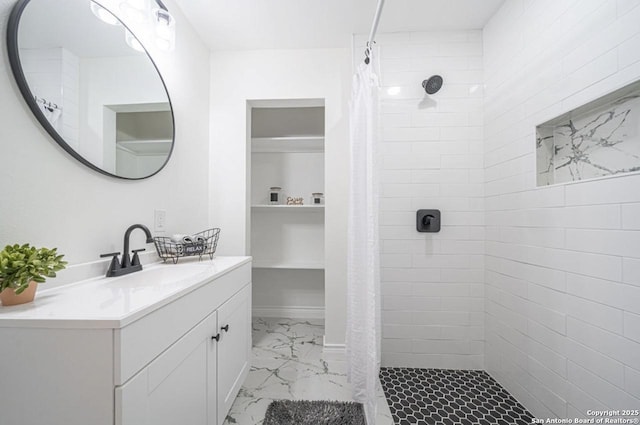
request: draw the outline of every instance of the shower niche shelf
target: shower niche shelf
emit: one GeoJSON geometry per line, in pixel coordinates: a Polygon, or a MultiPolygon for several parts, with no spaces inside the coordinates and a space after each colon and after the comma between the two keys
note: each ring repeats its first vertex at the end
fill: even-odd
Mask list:
{"type": "Polygon", "coordinates": [[[317,315],[319,309],[324,308],[325,253],[325,205],[312,205],[311,194],[325,191],[325,109],[323,100],[283,100],[279,101],[256,101],[250,104],[248,120],[250,131],[248,138],[250,145],[250,253],[253,257],[254,309],[257,314],[267,317],[287,317],[287,312],[308,310],[317,315]],[[271,205],[269,197],[269,189],[273,186],[281,187],[280,200],[283,204],[271,205]],[[305,205],[286,205],[287,197],[302,198],[305,205]]]}
{"type": "Polygon", "coordinates": [[[631,84],[537,126],[536,131],[536,158],[537,186],[544,186],[572,182],[628,173],[640,172],[640,81],[631,84]]]}

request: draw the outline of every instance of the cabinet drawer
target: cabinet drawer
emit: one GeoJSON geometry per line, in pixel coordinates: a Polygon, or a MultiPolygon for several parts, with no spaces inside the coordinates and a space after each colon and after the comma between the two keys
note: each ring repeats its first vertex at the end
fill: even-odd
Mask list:
{"type": "Polygon", "coordinates": [[[121,385],[144,367],[213,311],[251,282],[251,264],[247,263],[220,276],[190,293],[159,309],[114,333],[114,385],[121,385]]]}

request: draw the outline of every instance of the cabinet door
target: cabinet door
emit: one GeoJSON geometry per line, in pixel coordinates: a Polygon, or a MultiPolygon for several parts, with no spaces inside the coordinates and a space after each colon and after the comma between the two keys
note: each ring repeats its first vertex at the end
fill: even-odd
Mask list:
{"type": "Polygon", "coordinates": [[[125,384],[115,389],[116,409],[116,425],[173,425],[178,424],[201,425],[216,425],[217,416],[216,407],[216,358],[217,342],[211,338],[217,334],[217,319],[215,311],[181,338],[125,384]]]}
{"type": "Polygon", "coordinates": [[[218,425],[222,425],[226,416],[238,393],[249,371],[252,341],[251,336],[251,285],[247,285],[218,309],[218,329],[221,336],[218,346],[218,425]]]}

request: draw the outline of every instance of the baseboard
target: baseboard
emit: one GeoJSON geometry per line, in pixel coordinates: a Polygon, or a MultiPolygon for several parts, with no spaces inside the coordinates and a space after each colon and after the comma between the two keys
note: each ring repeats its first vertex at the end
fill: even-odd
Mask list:
{"type": "Polygon", "coordinates": [[[325,315],[325,311],[324,307],[294,306],[296,307],[253,307],[252,312],[254,317],[277,318],[313,319],[324,319],[325,315]]]}
{"type": "Polygon", "coordinates": [[[346,361],[346,348],[345,344],[341,344],[327,343],[323,339],[323,357],[325,360],[338,361],[342,361],[340,362],[346,361]]]}
{"type": "Polygon", "coordinates": [[[342,344],[328,343],[324,340],[323,341],[323,353],[345,355],[346,353],[346,346],[343,342],[342,344]]]}

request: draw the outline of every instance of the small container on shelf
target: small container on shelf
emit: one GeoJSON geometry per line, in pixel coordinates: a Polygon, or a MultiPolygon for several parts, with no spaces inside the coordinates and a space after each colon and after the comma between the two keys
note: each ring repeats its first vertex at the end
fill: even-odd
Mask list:
{"type": "Polygon", "coordinates": [[[282,187],[277,187],[273,186],[275,187],[270,187],[269,194],[269,203],[273,205],[276,205],[281,204],[282,187]]]}
{"type": "Polygon", "coordinates": [[[292,206],[300,206],[304,205],[304,202],[302,197],[287,197],[287,205],[292,206]]]}
{"type": "Polygon", "coordinates": [[[315,192],[317,193],[312,193],[311,200],[311,204],[314,205],[324,205],[324,197],[323,193],[315,192]]]}

